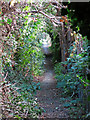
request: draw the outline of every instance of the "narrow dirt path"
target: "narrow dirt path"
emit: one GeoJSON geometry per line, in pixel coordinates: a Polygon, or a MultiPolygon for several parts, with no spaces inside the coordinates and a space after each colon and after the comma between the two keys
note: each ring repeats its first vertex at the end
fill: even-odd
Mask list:
{"type": "Polygon", "coordinates": [[[44,75],[44,77],[41,81],[41,90],[39,90],[37,91],[37,95],[36,95],[39,105],[47,112],[43,112],[41,116],[39,117],[42,118],[68,118],[69,116],[68,117],[68,113],[67,109],[63,108],[62,103],[60,103],[60,89],[57,89],[56,86],[56,80],[54,78],[54,74],[53,67],[51,59],[51,57],[47,57],[45,61],[46,63],[45,65],[46,71],[44,75]]]}

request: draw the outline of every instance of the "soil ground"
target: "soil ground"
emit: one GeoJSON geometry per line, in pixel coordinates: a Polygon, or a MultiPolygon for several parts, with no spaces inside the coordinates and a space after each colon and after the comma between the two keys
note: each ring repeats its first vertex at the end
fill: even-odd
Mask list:
{"type": "Polygon", "coordinates": [[[62,103],[60,103],[61,92],[59,88],[58,90],[56,86],[56,81],[54,77],[55,73],[54,75],[53,67],[51,59],[53,58],[49,57],[46,57],[45,61],[45,65],[46,73],[45,71],[44,75],[41,80],[41,88],[42,89],[38,90],[36,95],[39,106],[42,106],[40,107],[44,108],[45,112],[42,112],[42,116],[41,114],[40,118],[55,118],[53,119],[58,118],[67,118],[69,117],[68,112],[68,110],[62,106],[62,103]]]}

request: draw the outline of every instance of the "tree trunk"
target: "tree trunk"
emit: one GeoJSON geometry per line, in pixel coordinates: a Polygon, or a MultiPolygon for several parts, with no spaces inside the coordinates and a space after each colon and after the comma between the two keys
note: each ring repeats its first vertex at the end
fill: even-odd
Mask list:
{"type": "Polygon", "coordinates": [[[62,62],[66,61],[65,60],[66,47],[66,43],[65,32],[64,27],[64,23],[62,23],[62,45],[61,43],[62,47],[61,45],[62,52],[61,50],[62,58],[62,62]]]}
{"type": "MultiPolygon", "coordinates": [[[[2,34],[0,31],[0,84],[2,81],[2,39],[3,41],[2,37],[2,34]]],[[[2,99],[2,95],[1,94],[2,90],[0,88],[0,119],[2,119],[2,113],[1,109],[2,103],[1,105],[2,101],[1,103],[2,99]]],[[[0,30],[1,31],[1,27],[0,30]]]]}

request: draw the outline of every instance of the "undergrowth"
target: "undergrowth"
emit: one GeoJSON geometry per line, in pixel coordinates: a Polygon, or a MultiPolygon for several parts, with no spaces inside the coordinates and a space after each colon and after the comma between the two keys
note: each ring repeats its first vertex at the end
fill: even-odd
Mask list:
{"type": "Polygon", "coordinates": [[[69,49],[70,54],[68,58],[67,57],[67,61],[58,63],[56,64],[55,65],[54,69],[56,74],[55,78],[57,79],[57,88],[59,88],[62,92],[62,98],[60,98],[60,102],[62,102],[64,107],[68,108],[70,112],[70,117],[73,118],[85,118],[87,115],[88,114],[87,101],[89,101],[88,90],[89,85],[89,81],[87,77],[87,73],[88,74],[86,70],[88,67],[88,47],[87,40],[86,42],[84,37],[83,42],[83,49],[81,53],[77,55],[77,50],[75,41],[73,44],[69,49]]]}
{"type": "MultiPolygon", "coordinates": [[[[43,26],[40,24],[42,24],[40,20],[35,21],[32,19],[28,22],[30,15],[22,16],[24,15],[18,15],[18,22],[16,19],[15,23],[16,21],[15,27],[17,27],[17,29],[13,30],[12,31],[8,36],[4,38],[3,42],[2,67],[2,82],[0,85],[1,89],[2,102],[1,100],[2,110],[2,118],[19,118],[17,119],[26,118],[38,118],[38,117],[41,113],[42,110],[37,103],[37,99],[34,97],[34,93],[35,95],[37,89],[40,89],[40,83],[34,82],[34,76],[41,75],[43,74],[44,70],[43,71],[44,56],[41,50],[40,35],[37,34],[40,34],[42,30],[40,27],[43,26]]],[[[6,22],[8,18],[9,21],[10,26],[12,22],[12,21],[12,14],[9,15],[5,17],[6,22]]],[[[21,8],[19,9],[23,10],[25,9],[20,6],[21,8]]]]}

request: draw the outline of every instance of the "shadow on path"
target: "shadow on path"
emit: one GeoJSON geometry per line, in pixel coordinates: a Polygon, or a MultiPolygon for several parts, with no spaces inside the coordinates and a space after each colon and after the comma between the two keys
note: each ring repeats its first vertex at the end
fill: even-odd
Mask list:
{"type": "Polygon", "coordinates": [[[37,91],[37,95],[36,95],[38,103],[41,107],[45,109],[46,112],[43,112],[41,116],[39,117],[42,118],[66,118],[70,117],[68,115],[68,110],[64,108],[63,107],[61,102],[60,104],[60,89],[57,89],[56,86],[56,80],[54,78],[54,74],[52,62],[51,59],[53,59],[49,56],[50,57],[46,57],[45,60],[45,65],[46,73],[45,71],[44,76],[41,82],[41,90],[39,90],[37,91]]]}

